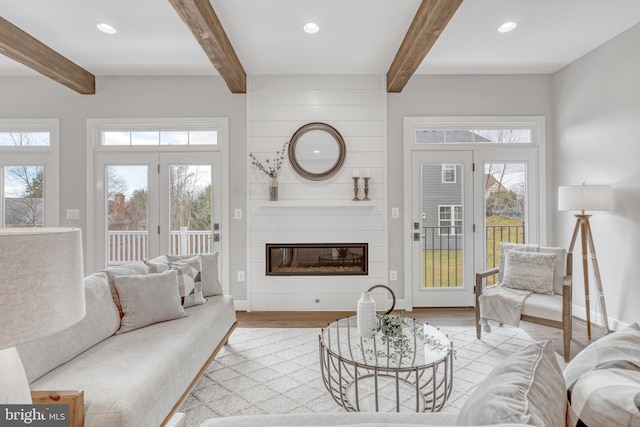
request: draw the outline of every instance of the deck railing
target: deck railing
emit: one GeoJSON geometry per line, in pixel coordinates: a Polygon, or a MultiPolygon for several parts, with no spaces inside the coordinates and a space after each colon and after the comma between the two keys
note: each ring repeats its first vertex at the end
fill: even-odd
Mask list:
{"type": "MultiPolygon", "coordinates": [[[[147,259],[148,235],[147,231],[108,231],[108,265],[111,266],[147,259]]],[[[206,253],[210,252],[211,246],[211,231],[203,230],[188,230],[185,226],[178,230],[172,230],[170,233],[170,251],[172,255],[176,255],[206,253]]]]}
{"type": "MultiPolygon", "coordinates": [[[[421,238],[422,242],[422,287],[459,287],[463,285],[463,269],[462,236],[455,233],[455,227],[446,226],[446,227],[431,226],[422,228],[421,238]]],[[[485,227],[486,249],[486,268],[492,268],[498,266],[499,258],[500,242],[524,243],[525,227],[524,225],[493,225],[485,227]]]]}

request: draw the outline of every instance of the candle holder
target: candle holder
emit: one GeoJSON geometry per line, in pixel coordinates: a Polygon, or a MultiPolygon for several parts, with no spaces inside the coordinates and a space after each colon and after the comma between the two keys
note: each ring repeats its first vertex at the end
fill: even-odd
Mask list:
{"type": "Polygon", "coordinates": [[[365,201],[369,201],[370,200],[368,196],[369,192],[369,182],[370,178],[368,177],[364,177],[364,198],[361,200],[365,201]]]}
{"type": "Polygon", "coordinates": [[[359,177],[353,177],[354,187],[354,196],[352,200],[353,201],[360,201],[360,199],[358,197],[358,183],[359,177]]]}

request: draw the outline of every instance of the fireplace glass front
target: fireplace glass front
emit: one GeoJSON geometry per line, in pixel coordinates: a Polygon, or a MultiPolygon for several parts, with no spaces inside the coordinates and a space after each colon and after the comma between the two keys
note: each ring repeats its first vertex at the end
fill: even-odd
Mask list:
{"type": "Polygon", "coordinates": [[[274,244],[266,244],[266,275],[368,275],[368,243],[320,243],[286,244],[276,243],[274,244]]]}

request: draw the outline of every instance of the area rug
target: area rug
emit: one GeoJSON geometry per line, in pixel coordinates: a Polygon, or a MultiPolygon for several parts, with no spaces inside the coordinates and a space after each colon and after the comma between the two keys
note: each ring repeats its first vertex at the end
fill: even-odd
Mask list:
{"type": "MultiPolygon", "coordinates": [[[[223,348],[181,407],[179,412],[186,412],[187,426],[198,426],[207,418],[240,415],[333,412],[344,411],[330,396],[323,383],[320,375],[318,340],[320,329],[300,328],[237,328],[230,337],[229,344],[223,348]]],[[[498,363],[533,341],[521,328],[505,327],[494,328],[492,333],[484,334],[481,341],[476,339],[475,328],[461,327],[440,327],[453,343],[455,351],[453,390],[443,410],[454,411],[459,409],[468,396],[498,363]]]]}

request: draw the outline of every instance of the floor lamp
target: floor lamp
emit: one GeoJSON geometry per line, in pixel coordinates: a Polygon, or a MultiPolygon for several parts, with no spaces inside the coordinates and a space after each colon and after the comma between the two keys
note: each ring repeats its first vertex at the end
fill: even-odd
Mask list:
{"type": "Polygon", "coordinates": [[[591,340],[590,304],[589,289],[588,262],[588,254],[591,258],[594,272],[599,305],[601,306],[605,329],[609,332],[609,326],[601,279],[589,219],[592,215],[586,215],[584,211],[609,211],[611,204],[611,187],[607,185],[583,185],[573,186],[559,186],[558,191],[558,211],[580,211],[581,213],[575,215],[576,222],[568,252],[572,253],[577,239],[578,231],[580,231],[582,250],[582,264],[583,268],[586,316],[588,339],[591,340]]]}
{"type": "Polygon", "coordinates": [[[83,263],[81,230],[76,228],[0,228],[0,323],[0,404],[31,404],[32,400],[26,373],[16,346],[29,341],[61,331],[80,321],[85,316],[85,305],[83,279],[83,263]]]}

